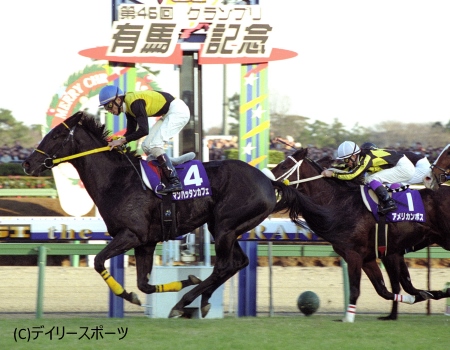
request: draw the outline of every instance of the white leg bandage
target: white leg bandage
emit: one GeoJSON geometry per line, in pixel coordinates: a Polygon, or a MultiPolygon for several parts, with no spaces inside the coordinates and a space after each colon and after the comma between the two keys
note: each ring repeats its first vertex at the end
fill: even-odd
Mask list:
{"type": "Polygon", "coordinates": [[[410,295],[405,295],[395,294],[394,298],[394,302],[395,301],[401,302],[409,304],[414,304],[415,300],[415,297],[410,295]]]}
{"type": "Polygon", "coordinates": [[[357,305],[349,304],[344,318],[343,321],[344,322],[346,322],[353,323],[355,318],[356,310],[356,306],[357,305]]]}

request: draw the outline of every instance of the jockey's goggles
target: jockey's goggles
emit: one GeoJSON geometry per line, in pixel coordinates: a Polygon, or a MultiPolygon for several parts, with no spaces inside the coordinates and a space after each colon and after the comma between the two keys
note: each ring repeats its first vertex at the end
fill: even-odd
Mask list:
{"type": "Polygon", "coordinates": [[[114,101],[111,101],[109,102],[103,106],[105,110],[109,111],[113,111],[112,110],[114,106],[114,101]]]}

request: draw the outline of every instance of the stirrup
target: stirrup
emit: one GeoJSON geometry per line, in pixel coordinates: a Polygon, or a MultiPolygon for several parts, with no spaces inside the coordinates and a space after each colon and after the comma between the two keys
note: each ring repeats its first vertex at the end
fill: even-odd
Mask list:
{"type": "Polygon", "coordinates": [[[183,190],[183,186],[182,186],[181,182],[177,181],[177,182],[173,184],[169,184],[167,187],[157,192],[160,194],[166,194],[174,192],[179,192],[183,190]]]}
{"type": "Polygon", "coordinates": [[[397,206],[395,202],[393,201],[389,201],[386,203],[382,203],[386,205],[385,207],[380,207],[379,206],[378,211],[380,214],[384,214],[388,212],[393,211],[397,209],[397,206]]]}

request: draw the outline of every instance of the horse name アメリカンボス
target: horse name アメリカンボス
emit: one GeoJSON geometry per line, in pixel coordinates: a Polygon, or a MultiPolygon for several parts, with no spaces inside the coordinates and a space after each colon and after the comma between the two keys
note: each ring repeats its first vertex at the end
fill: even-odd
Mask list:
{"type": "MultiPolygon", "coordinates": [[[[198,284],[185,294],[169,313],[169,317],[183,316],[183,309],[201,295],[201,309],[203,318],[210,309],[209,299],[215,290],[238,271],[248,265],[248,259],[238,243],[237,237],[254,228],[273,212],[287,210],[292,221],[296,222],[304,207],[314,205],[308,198],[282,183],[269,180],[260,170],[244,162],[236,160],[226,160],[203,163],[210,182],[211,196],[189,199],[178,202],[176,212],[177,232],[170,237],[163,237],[161,219],[161,199],[151,190],[143,188],[139,167],[140,157],[118,150],[110,151],[107,145],[108,131],[82,112],[78,112],[51,130],[44,138],[37,148],[22,165],[26,173],[37,177],[42,171],[65,161],[69,162],[76,168],[85,187],[98,209],[113,240],[95,257],[94,267],[115,294],[135,304],[141,305],[136,293],[129,293],[109,274],[104,265],[105,261],[134,248],[136,260],[138,288],[145,293],[178,291],[189,285],[198,284]],[[158,242],[191,232],[206,223],[213,238],[216,252],[216,261],[211,275],[202,282],[192,275],[186,280],[173,282],[163,285],[150,285],[148,277],[152,270],[155,247],[158,242]]],[[[317,216],[317,220],[330,227],[325,213],[317,216]]]]}
{"type": "Polygon", "coordinates": [[[367,210],[361,195],[360,185],[347,181],[343,181],[333,178],[324,178],[320,175],[323,168],[318,164],[307,157],[307,149],[300,149],[271,170],[277,180],[289,179],[291,184],[295,186],[320,205],[334,213],[335,226],[339,226],[332,234],[323,231],[312,222],[307,221],[316,214],[315,208],[305,208],[303,216],[310,227],[314,232],[332,245],[334,250],[347,262],[350,282],[350,294],[349,307],[343,320],[347,322],[353,322],[356,311],[356,303],[360,292],[361,269],[367,274],[378,294],[388,300],[393,300],[394,304],[391,315],[382,319],[397,319],[397,301],[412,303],[422,301],[429,297],[436,299],[450,296],[450,288],[445,293],[438,291],[427,292],[418,290],[412,286],[407,268],[403,258],[404,250],[416,245],[425,246],[435,242],[450,251],[450,188],[444,188],[436,192],[426,189],[419,191],[426,210],[426,223],[408,222],[393,223],[388,225],[387,254],[383,259],[394,293],[389,292],[385,285],[382,274],[376,260],[375,219],[372,213],[367,210]],[[407,292],[415,296],[399,295],[400,290],[399,281],[407,292]]]}
{"type": "MultiPolygon", "coordinates": [[[[334,161],[331,157],[327,156],[323,157],[318,161],[314,162],[307,157],[307,149],[302,149],[290,156],[276,167],[272,171],[276,179],[286,181],[299,190],[303,189],[307,182],[323,178],[320,174],[321,170],[330,167],[334,161]],[[304,160],[308,161],[317,168],[317,173],[310,177],[306,177],[300,174],[300,167],[304,160]]],[[[417,290],[412,284],[408,269],[402,254],[391,254],[381,258],[388,274],[393,291],[397,296],[400,292],[400,282],[407,293],[418,296],[423,299],[433,297],[425,291],[417,290]]],[[[372,282],[379,295],[385,297],[387,291],[384,287],[385,285],[383,276],[378,273],[378,265],[374,265],[363,262],[363,270],[372,271],[366,275],[370,276],[373,275],[378,277],[372,282]],[[375,268],[375,271],[371,270],[375,268]]],[[[394,299],[391,311],[388,316],[378,318],[382,320],[396,320],[398,317],[398,301],[394,299]]],[[[319,201],[322,205],[326,202],[319,201]]]]}

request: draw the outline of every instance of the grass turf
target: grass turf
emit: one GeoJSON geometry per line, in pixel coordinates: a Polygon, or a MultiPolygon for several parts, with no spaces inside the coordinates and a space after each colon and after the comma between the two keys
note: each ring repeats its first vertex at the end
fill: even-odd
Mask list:
{"type": "Polygon", "coordinates": [[[448,349],[450,345],[450,317],[443,315],[403,315],[396,321],[379,321],[376,316],[358,315],[354,324],[334,322],[342,317],[323,315],[279,317],[245,317],[241,318],[227,317],[223,319],[152,319],[144,317],[108,318],[60,318],[28,319],[0,318],[0,343],[2,349],[65,349],[160,349],[181,349],[185,350],[220,349],[271,349],[306,349],[310,350],[323,349],[402,349],[448,349]],[[51,340],[49,332],[53,329],[51,340]]]}

